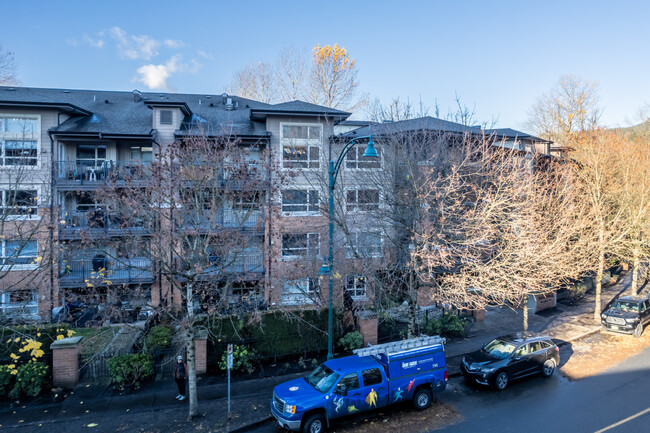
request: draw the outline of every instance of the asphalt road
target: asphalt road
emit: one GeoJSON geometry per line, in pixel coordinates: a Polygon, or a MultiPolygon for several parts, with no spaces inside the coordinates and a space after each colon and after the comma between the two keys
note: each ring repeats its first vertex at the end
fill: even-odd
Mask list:
{"type": "MultiPolygon", "coordinates": [[[[467,387],[462,378],[451,379],[448,390],[439,397],[442,401],[455,407],[464,418],[461,422],[438,431],[447,433],[458,432],[504,433],[509,432],[545,433],[552,432],[593,433],[650,432],[650,348],[640,354],[625,361],[602,374],[571,383],[557,373],[549,379],[536,376],[512,382],[507,390],[500,392],[485,388],[467,387]]],[[[250,431],[257,433],[277,433],[282,431],[272,421],[250,431]]]]}

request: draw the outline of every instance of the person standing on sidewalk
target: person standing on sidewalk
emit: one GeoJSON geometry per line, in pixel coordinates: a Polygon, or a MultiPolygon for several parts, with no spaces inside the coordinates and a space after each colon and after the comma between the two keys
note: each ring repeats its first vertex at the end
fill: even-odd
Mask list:
{"type": "Polygon", "coordinates": [[[178,387],[179,393],[176,397],[179,401],[185,400],[185,384],[187,367],[185,362],[183,361],[183,357],[179,355],[177,358],[177,363],[174,369],[174,377],[178,387]]]}

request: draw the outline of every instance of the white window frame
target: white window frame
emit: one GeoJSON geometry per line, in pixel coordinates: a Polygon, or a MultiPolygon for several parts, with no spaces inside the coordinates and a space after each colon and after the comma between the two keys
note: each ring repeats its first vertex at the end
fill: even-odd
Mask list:
{"type": "MultiPolygon", "coordinates": [[[[41,168],[41,116],[36,114],[26,114],[4,113],[0,115],[0,167],[17,167],[33,169],[37,169],[41,168]],[[6,156],[6,141],[36,141],[36,163],[33,165],[9,165],[5,164],[6,156]],[[24,132],[6,132],[6,119],[10,119],[13,118],[36,120],[36,130],[31,134],[27,134],[24,132]]],[[[23,157],[10,157],[13,158],[27,158],[23,157]]]]}
{"type": "Polygon", "coordinates": [[[345,200],[346,212],[357,213],[372,211],[376,211],[381,209],[382,193],[380,189],[360,187],[355,188],[346,189],[345,194],[345,200]],[[376,191],[378,196],[377,207],[372,209],[364,209],[360,206],[371,206],[367,204],[361,205],[359,203],[359,191],[376,191]],[[355,200],[352,204],[348,200],[349,195],[350,191],[355,193],[355,200]]]}
{"type": "Polygon", "coordinates": [[[320,191],[315,189],[308,189],[296,187],[282,189],[280,196],[281,202],[281,210],[282,216],[317,216],[321,215],[320,208],[320,191]],[[307,202],[303,204],[287,204],[287,206],[305,206],[307,210],[302,211],[284,210],[284,192],[289,191],[302,191],[306,193],[307,202]],[[316,197],[316,203],[311,202],[314,194],[316,197]],[[315,208],[315,211],[310,209],[315,208]]]}
{"type": "Polygon", "coordinates": [[[320,233],[315,233],[312,232],[308,233],[281,233],[281,257],[286,260],[296,259],[303,258],[309,258],[318,257],[320,253],[320,233]],[[302,235],[306,235],[306,243],[305,247],[290,248],[292,250],[303,251],[304,249],[304,254],[284,254],[285,247],[284,246],[284,236],[300,236],[302,235]],[[310,248],[310,238],[314,239],[312,238],[315,237],[317,241],[317,246],[310,248]]]}
{"type": "MultiPolygon", "coordinates": [[[[0,244],[0,261],[2,262],[0,265],[0,269],[4,271],[17,271],[34,270],[38,268],[38,263],[35,261],[38,257],[38,240],[27,240],[27,242],[33,242],[36,244],[36,248],[35,255],[31,256],[17,256],[24,258],[33,258],[32,263],[14,264],[6,264],[5,260],[9,258],[7,250],[7,242],[21,242],[25,240],[3,240],[0,244]]],[[[24,252],[24,246],[23,249],[24,252]]]]}
{"type": "Polygon", "coordinates": [[[18,310],[25,310],[31,316],[38,316],[38,290],[34,289],[15,289],[11,291],[0,292],[0,312],[6,314],[10,314],[18,310]],[[11,303],[11,295],[13,291],[22,291],[27,290],[32,293],[32,300],[27,303],[11,303]]]}
{"type": "MultiPolygon", "coordinates": [[[[280,151],[281,165],[282,169],[291,170],[297,169],[304,170],[320,170],[323,166],[323,135],[324,133],[322,124],[318,123],[281,122],[279,123],[280,151]],[[299,147],[305,147],[307,152],[307,167],[285,166],[284,151],[284,146],[299,147]],[[320,130],[319,138],[315,139],[308,138],[306,139],[284,138],[284,127],[286,126],[318,127],[320,130]],[[313,160],[309,159],[310,151],[311,147],[316,147],[318,150],[318,158],[313,160]]],[[[286,160],[290,163],[302,162],[297,160],[286,160]]]]}
{"type": "Polygon", "coordinates": [[[359,275],[347,275],[345,288],[346,292],[351,293],[351,298],[356,301],[361,300],[367,300],[367,279],[365,275],[357,274],[359,275]],[[350,288],[350,282],[351,278],[353,282],[353,288],[350,288]]]}
{"type": "Polygon", "coordinates": [[[346,258],[357,258],[357,254],[361,258],[380,258],[384,256],[383,251],[383,237],[381,232],[375,231],[374,232],[368,231],[359,231],[350,233],[350,238],[346,250],[346,258]],[[360,246],[358,241],[360,236],[368,236],[377,238],[379,242],[378,251],[369,250],[364,246],[360,246]],[[364,252],[359,248],[364,247],[364,252]]]}
{"type": "Polygon", "coordinates": [[[315,298],[319,296],[320,292],[320,283],[318,278],[300,278],[302,279],[289,280],[285,281],[283,287],[281,297],[281,304],[289,306],[304,305],[310,305],[315,303],[315,298]]]}
{"type": "MultiPolygon", "coordinates": [[[[15,191],[36,191],[36,200],[34,206],[20,206],[21,209],[26,209],[34,207],[36,211],[32,214],[27,214],[7,215],[4,219],[9,221],[30,220],[40,220],[41,217],[38,214],[40,195],[41,191],[37,186],[27,185],[20,185],[20,188],[15,191]]],[[[4,209],[9,209],[7,205],[7,197],[12,194],[13,194],[14,190],[8,189],[2,189],[0,192],[0,213],[3,213],[4,209]]]]}
{"type": "Polygon", "coordinates": [[[383,165],[383,152],[381,147],[375,146],[375,148],[378,153],[378,157],[367,161],[360,159],[365,151],[364,143],[357,143],[350,150],[347,154],[344,161],[344,166],[346,170],[363,171],[380,170],[383,165]],[[359,163],[364,163],[366,162],[378,162],[378,167],[359,167],[359,163]],[[349,165],[357,165],[353,167],[349,165]],[[352,155],[355,158],[351,158],[352,155]]]}

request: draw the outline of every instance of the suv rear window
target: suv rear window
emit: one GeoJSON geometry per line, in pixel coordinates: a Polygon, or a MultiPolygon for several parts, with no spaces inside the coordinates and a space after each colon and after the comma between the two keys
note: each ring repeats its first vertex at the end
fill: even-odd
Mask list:
{"type": "Polygon", "coordinates": [[[380,370],[377,368],[372,368],[374,369],[363,370],[362,375],[364,387],[373,385],[378,384],[382,382],[382,378],[380,370]]]}

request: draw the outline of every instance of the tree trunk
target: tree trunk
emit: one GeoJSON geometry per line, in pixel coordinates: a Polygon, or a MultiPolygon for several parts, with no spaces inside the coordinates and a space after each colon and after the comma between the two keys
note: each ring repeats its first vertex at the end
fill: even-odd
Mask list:
{"type": "Polygon", "coordinates": [[[632,278],[631,291],[631,295],[634,296],[636,295],[638,291],[639,283],[638,279],[640,271],[640,250],[638,240],[635,244],[633,252],[632,278]]]}
{"type": "Polygon", "coordinates": [[[596,278],[596,293],[595,304],[594,319],[596,323],[600,324],[600,318],[602,307],[601,293],[602,291],[602,280],[604,272],[605,253],[604,240],[604,228],[601,223],[601,226],[599,232],[599,243],[598,266],[596,278]]]}
{"type": "Polygon", "coordinates": [[[415,338],[416,320],[416,308],[417,296],[413,294],[415,293],[414,287],[413,276],[413,272],[409,269],[409,290],[408,319],[408,329],[407,338],[415,338]]]}
{"type": "Polygon", "coordinates": [[[525,294],[523,305],[523,332],[525,336],[528,332],[528,315],[529,297],[525,294]]]}
{"type": "Polygon", "coordinates": [[[196,373],[195,344],[194,340],[195,334],[193,326],[193,286],[191,282],[188,282],[186,286],[186,300],[188,317],[188,321],[186,334],[188,377],[189,407],[188,420],[189,421],[198,414],[198,403],[196,373]]]}

